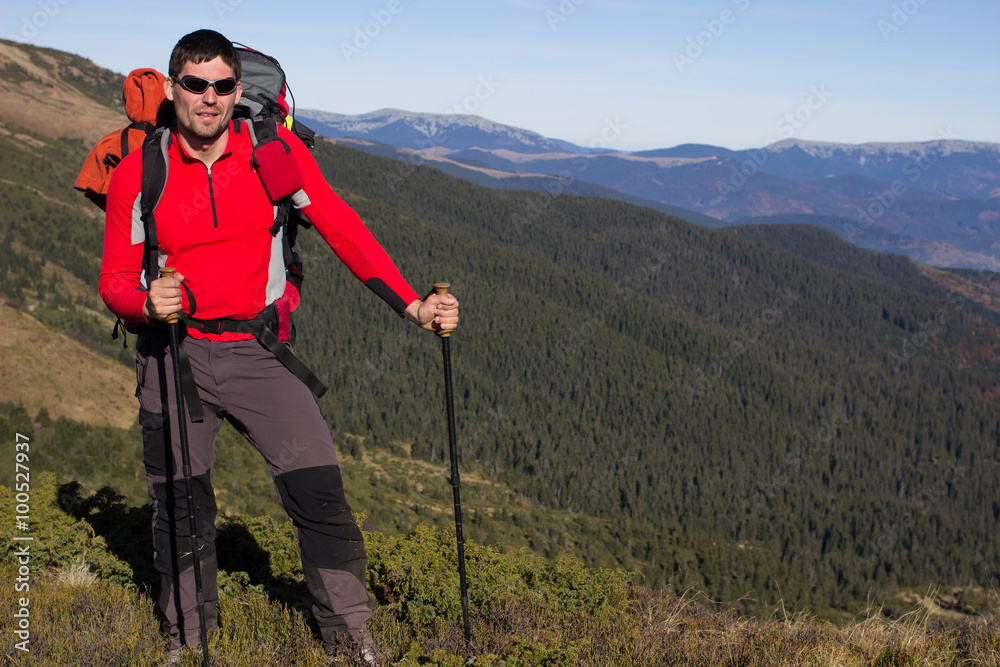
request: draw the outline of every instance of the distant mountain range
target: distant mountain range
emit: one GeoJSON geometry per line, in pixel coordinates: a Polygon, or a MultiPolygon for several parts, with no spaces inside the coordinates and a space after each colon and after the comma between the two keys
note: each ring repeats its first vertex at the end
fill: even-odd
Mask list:
{"type": "Polygon", "coordinates": [[[469,115],[426,114],[387,109],[355,116],[300,109],[298,117],[322,134],[374,153],[420,162],[484,185],[621,199],[674,214],[702,225],[802,223],[834,230],[846,240],[862,247],[905,255],[918,262],[947,267],[1000,270],[1000,144],[944,139],[926,142],[848,145],[788,139],[757,149],[735,151],[715,146],[692,144],[635,153],[589,149],[469,115]]]}
{"type": "Polygon", "coordinates": [[[507,149],[522,153],[582,152],[586,150],[568,142],[546,138],[535,132],[505,125],[471,115],[450,115],[427,113],[414,113],[392,109],[383,109],[360,115],[347,115],[311,110],[299,110],[296,115],[301,119],[308,119],[310,125],[325,136],[358,137],[406,148],[422,149],[434,147],[459,150],[484,145],[496,150],[507,149]]]}

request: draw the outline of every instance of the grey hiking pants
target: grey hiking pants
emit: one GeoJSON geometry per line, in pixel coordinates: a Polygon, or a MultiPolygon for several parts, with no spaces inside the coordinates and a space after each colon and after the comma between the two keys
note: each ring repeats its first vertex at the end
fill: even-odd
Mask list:
{"type": "MultiPolygon", "coordinates": [[[[262,454],[274,478],[280,503],[293,521],[306,581],[313,598],[313,613],[325,644],[359,635],[374,606],[365,586],[366,556],[363,539],[344,494],[341,472],[329,430],[309,389],[256,340],[224,342],[184,338],[184,344],[205,412],[204,422],[193,423],[185,413],[193,482],[193,494],[206,617],[209,630],[217,626],[217,603],[215,535],[216,504],[211,481],[215,439],[225,418],[262,454]]],[[[141,335],[137,343],[136,364],[145,471],[153,509],[154,568],[160,573],[161,589],[157,609],[172,647],[197,645],[199,632],[187,497],[182,470],[172,363],[167,334],[141,335]]]]}

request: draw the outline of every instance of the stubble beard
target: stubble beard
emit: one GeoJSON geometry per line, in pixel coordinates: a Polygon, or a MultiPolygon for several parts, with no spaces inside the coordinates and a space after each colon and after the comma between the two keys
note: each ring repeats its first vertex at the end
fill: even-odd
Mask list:
{"type": "MultiPolygon", "coordinates": [[[[199,120],[198,112],[191,111],[191,119],[185,128],[194,136],[201,140],[210,140],[219,138],[228,127],[229,116],[223,110],[212,108],[213,111],[220,111],[214,122],[208,123],[199,120]]],[[[207,109],[202,109],[198,111],[204,111],[207,109]]]]}

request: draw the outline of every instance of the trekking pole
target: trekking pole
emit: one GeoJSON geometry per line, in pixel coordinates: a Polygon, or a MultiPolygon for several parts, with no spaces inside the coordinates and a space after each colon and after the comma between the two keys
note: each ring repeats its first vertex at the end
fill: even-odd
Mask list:
{"type": "MultiPolygon", "coordinates": [[[[450,330],[441,330],[436,333],[441,338],[445,381],[445,388],[451,468],[451,479],[453,490],[461,597],[463,615],[464,635],[467,648],[471,648],[471,636],[464,548],[464,541],[461,516],[460,483],[456,435],[450,352],[450,330]]],[[[443,295],[448,293],[450,283],[434,283],[435,294],[443,295]]]]}
{"type": "MultiPolygon", "coordinates": [[[[189,523],[199,625],[199,634],[202,647],[202,661],[206,667],[210,664],[207,639],[207,629],[204,602],[204,597],[197,541],[197,522],[195,516],[190,458],[183,398],[180,361],[179,315],[175,312],[166,317],[169,333],[169,343],[172,360],[177,410],[178,432],[180,442],[182,465],[189,516],[189,523]]],[[[163,267],[160,272],[162,277],[172,277],[176,270],[171,267],[163,267]]]]}

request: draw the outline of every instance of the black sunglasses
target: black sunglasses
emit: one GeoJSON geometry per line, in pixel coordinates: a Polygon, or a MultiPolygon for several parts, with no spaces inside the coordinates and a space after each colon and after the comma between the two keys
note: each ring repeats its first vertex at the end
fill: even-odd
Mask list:
{"type": "Polygon", "coordinates": [[[233,78],[226,78],[213,81],[209,81],[203,78],[192,76],[187,76],[180,78],[170,77],[183,88],[188,91],[195,94],[202,94],[206,92],[209,86],[212,86],[217,94],[222,96],[226,96],[234,93],[237,87],[237,81],[233,78]]]}

